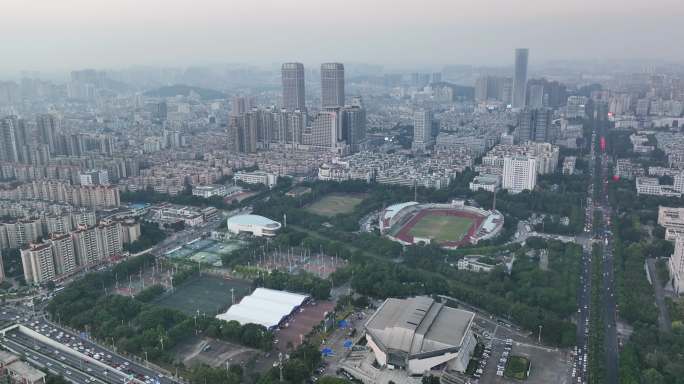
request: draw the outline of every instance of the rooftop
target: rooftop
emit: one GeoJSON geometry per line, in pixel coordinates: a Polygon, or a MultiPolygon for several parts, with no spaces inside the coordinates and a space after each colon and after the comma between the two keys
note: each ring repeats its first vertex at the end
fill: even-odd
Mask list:
{"type": "Polygon", "coordinates": [[[233,216],[227,219],[227,224],[248,225],[257,225],[272,228],[279,227],[280,223],[270,219],[262,216],[249,214],[239,215],[233,216]]]}
{"type": "Polygon", "coordinates": [[[447,307],[428,297],[415,297],[408,299],[387,299],[365,325],[366,329],[377,343],[386,349],[401,351],[411,355],[415,355],[434,352],[447,349],[459,349],[465,336],[469,329],[474,318],[474,313],[464,310],[447,307]]]}
{"type": "Polygon", "coordinates": [[[23,362],[19,361],[15,361],[7,366],[6,368],[14,372],[19,376],[26,379],[32,383],[38,381],[46,376],[43,372],[23,362]]]}

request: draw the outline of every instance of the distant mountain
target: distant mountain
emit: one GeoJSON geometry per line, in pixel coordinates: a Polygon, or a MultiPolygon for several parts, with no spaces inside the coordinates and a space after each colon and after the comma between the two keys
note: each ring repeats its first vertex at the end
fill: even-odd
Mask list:
{"type": "Polygon", "coordinates": [[[158,97],[162,98],[167,97],[174,97],[178,95],[188,96],[192,92],[196,93],[204,100],[222,99],[227,98],[225,94],[216,90],[198,87],[179,84],[175,84],[177,85],[165,86],[145,92],[145,95],[151,97],[158,97]]]}

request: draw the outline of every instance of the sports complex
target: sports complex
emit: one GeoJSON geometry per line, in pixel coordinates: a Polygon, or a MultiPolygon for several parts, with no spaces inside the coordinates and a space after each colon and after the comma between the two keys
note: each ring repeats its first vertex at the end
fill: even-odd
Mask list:
{"type": "Polygon", "coordinates": [[[468,244],[475,244],[480,241],[493,238],[499,234],[503,228],[504,219],[502,214],[495,210],[486,210],[468,205],[463,200],[455,200],[447,204],[408,202],[391,205],[380,212],[379,222],[381,232],[391,239],[405,245],[424,243],[435,243],[445,248],[454,248],[468,244]]]}

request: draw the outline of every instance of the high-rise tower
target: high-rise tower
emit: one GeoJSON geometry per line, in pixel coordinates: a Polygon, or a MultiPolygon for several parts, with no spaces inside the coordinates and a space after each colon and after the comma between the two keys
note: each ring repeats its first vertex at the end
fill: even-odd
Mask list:
{"type": "Polygon", "coordinates": [[[281,68],[282,88],[283,108],[288,111],[305,110],[305,82],[304,67],[302,63],[284,63],[281,68]]]}
{"type": "Polygon", "coordinates": [[[513,108],[521,108],[525,107],[526,99],[527,77],[527,73],[529,50],[526,48],[520,48],[515,50],[515,64],[513,84],[513,89],[512,104],[513,108]]]}
{"type": "Polygon", "coordinates": [[[321,65],[321,102],[322,108],[327,108],[342,107],[345,105],[344,74],[344,65],[340,63],[325,63],[321,65]]]}

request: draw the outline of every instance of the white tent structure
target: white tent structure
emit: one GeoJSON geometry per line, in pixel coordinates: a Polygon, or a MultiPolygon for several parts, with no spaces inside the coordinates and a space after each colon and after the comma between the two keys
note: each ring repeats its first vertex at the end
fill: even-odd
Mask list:
{"type": "Polygon", "coordinates": [[[257,288],[252,294],[243,298],[239,304],[233,305],[224,313],[216,316],[216,318],[227,321],[236,321],[243,325],[251,323],[262,325],[269,329],[277,326],[285,317],[289,315],[307,300],[309,296],[265,288],[257,288]]]}

